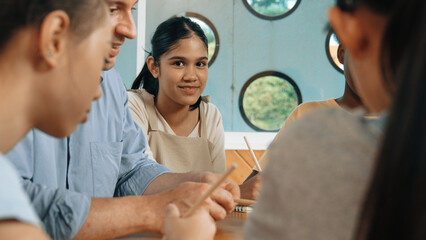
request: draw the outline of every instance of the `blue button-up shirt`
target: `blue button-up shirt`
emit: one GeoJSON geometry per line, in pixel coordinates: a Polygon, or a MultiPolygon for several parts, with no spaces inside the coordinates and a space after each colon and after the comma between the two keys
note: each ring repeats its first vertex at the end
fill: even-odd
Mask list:
{"type": "Polygon", "coordinates": [[[141,195],[153,179],[166,172],[170,172],[165,166],[157,164],[154,160],[149,159],[145,152],[146,140],[142,131],[133,121],[128,108],[128,100],[125,88],[117,71],[114,69],[104,72],[102,85],[103,95],[101,99],[93,103],[88,122],[81,124],[69,138],[58,139],[47,135],[36,129],[30,131],[27,135],[7,156],[15,166],[24,180],[24,186],[37,212],[44,224],[47,231],[53,239],[70,239],[76,235],[84,222],[90,207],[90,197],[107,197],[131,195],[141,195]]]}

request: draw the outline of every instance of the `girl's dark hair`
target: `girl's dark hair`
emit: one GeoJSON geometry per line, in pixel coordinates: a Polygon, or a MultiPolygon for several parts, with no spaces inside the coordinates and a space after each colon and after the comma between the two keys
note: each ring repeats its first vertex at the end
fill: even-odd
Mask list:
{"type": "Polygon", "coordinates": [[[388,90],[393,96],[393,103],[387,122],[383,139],[372,178],[359,219],[356,239],[370,240],[377,239],[387,239],[422,240],[426,239],[426,114],[426,69],[424,65],[426,61],[426,5],[426,0],[395,0],[389,1],[355,0],[351,2],[363,2],[377,12],[388,15],[388,21],[382,44],[382,68],[384,72],[385,86],[391,86],[388,90]]]}
{"type": "MultiPolygon", "coordinates": [[[[148,55],[154,57],[155,64],[159,65],[160,57],[171,50],[179,40],[189,38],[194,35],[198,36],[202,41],[208,51],[208,41],[201,27],[190,19],[185,17],[173,17],[160,24],[157,28],[152,39],[151,38],[152,52],[148,55]]],[[[154,78],[148,68],[147,64],[145,63],[141,71],[134,81],[131,88],[134,89],[139,89],[142,84],[145,90],[156,97],[158,93],[159,87],[158,79],[154,78]]],[[[196,103],[190,106],[190,110],[194,110],[199,107],[201,100],[201,95],[196,103]]]]}
{"type": "Polygon", "coordinates": [[[70,25],[72,32],[78,36],[86,36],[95,27],[99,20],[106,16],[105,5],[106,4],[104,0],[0,0],[0,52],[8,41],[17,30],[28,26],[39,27],[46,16],[51,12],[57,10],[62,10],[66,12],[70,19],[70,25]]]}

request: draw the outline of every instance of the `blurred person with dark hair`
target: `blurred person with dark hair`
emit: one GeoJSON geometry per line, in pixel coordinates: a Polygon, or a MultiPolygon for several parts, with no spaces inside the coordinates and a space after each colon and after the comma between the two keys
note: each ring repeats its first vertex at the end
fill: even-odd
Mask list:
{"type": "Polygon", "coordinates": [[[56,137],[65,137],[75,130],[78,124],[87,121],[91,103],[101,97],[100,75],[111,45],[111,25],[104,0],[46,0],[42,1],[15,0],[0,2],[0,56],[0,129],[0,239],[48,239],[41,228],[43,225],[21,187],[15,170],[2,154],[8,152],[32,128],[37,128],[44,133],[56,137]],[[69,60],[79,58],[78,62],[69,60]]]}

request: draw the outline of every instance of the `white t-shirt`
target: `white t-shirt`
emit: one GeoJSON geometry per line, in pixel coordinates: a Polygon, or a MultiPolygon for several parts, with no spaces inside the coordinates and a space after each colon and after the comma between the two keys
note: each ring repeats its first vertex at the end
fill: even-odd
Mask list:
{"type": "Polygon", "coordinates": [[[0,153],[0,220],[15,220],[35,225],[40,226],[40,221],[33,208],[29,201],[28,197],[24,192],[19,181],[18,175],[15,170],[5,157],[0,153]]]}

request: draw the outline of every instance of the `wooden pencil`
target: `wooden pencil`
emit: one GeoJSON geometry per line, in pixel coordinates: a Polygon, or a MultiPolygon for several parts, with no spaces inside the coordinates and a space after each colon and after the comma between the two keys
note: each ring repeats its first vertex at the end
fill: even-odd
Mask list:
{"type": "Polygon", "coordinates": [[[248,140],[246,136],[243,137],[245,141],[247,146],[248,146],[250,152],[253,160],[255,164],[258,169],[259,172],[262,172],[262,168],[261,168],[259,163],[250,144],[249,144],[248,140]]]}
{"type": "Polygon", "coordinates": [[[252,205],[256,203],[254,200],[244,199],[234,199],[234,202],[238,204],[239,205],[252,205]]]}

